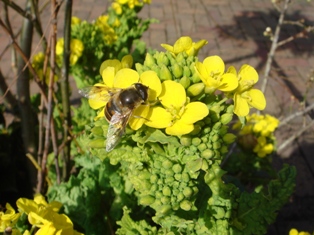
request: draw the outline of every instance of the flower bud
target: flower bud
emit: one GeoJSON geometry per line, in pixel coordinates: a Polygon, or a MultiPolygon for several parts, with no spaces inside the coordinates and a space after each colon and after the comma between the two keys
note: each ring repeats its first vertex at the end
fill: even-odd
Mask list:
{"type": "Polygon", "coordinates": [[[222,115],[221,116],[220,120],[222,124],[226,125],[227,124],[231,121],[233,117],[233,113],[226,113],[222,115]]]}
{"type": "Polygon", "coordinates": [[[191,75],[191,71],[189,67],[188,66],[184,66],[183,69],[183,75],[187,77],[190,77],[191,75]]]}
{"type": "Polygon", "coordinates": [[[177,164],[173,165],[172,169],[174,173],[181,173],[182,169],[182,166],[180,164],[177,164]]]}
{"type": "Polygon", "coordinates": [[[183,70],[181,65],[180,67],[180,65],[176,63],[177,64],[172,65],[171,70],[172,68],[172,72],[176,79],[177,78],[181,78],[183,74],[183,70]]]}
{"type": "Polygon", "coordinates": [[[193,194],[193,190],[189,187],[185,187],[187,188],[184,188],[183,193],[186,198],[190,198],[193,194]]]}
{"type": "Polygon", "coordinates": [[[229,144],[233,143],[236,139],[236,136],[235,135],[231,133],[228,133],[224,135],[222,139],[223,139],[224,143],[229,144]]]}
{"type": "Polygon", "coordinates": [[[181,209],[186,211],[190,211],[192,207],[192,203],[190,201],[186,200],[185,200],[180,203],[180,207],[181,209]]]}
{"type": "Polygon", "coordinates": [[[161,204],[170,204],[171,200],[170,197],[164,196],[159,200],[163,203],[161,204]]]}
{"type": "Polygon", "coordinates": [[[148,68],[152,68],[152,66],[156,64],[156,62],[153,56],[149,53],[147,53],[145,58],[144,65],[145,66],[150,67],[148,68]]]}
{"type": "Polygon", "coordinates": [[[140,204],[145,206],[153,204],[155,202],[155,198],[154,197],[149,195],[145,195],[145,196],[140,197],[139,202],[140,204]]]}
{"type": "Polygon", "coordinates": [[[193,83],[197,83],[201,81],[200,77],[199,76],[195,71],[192,76],[192,81],[193,83]]]}
{"type": "Polygon", "coordinates": [[[170,169],[173,165],[173,164],[170,160],[166,160],[162,162],[162,167],[165,169],[170,169]]]}
{"type": "Polygon", "coordinates": [[[215,154],[214,151],[210,150],[212,149],[207,149],[205,150],[201,153],[201,156],[206,159],[208,159],[213,158],[215,154]]]}
{"type": "Polygon", "coordinates": [[[177,201],[179,201],[179,202],[183,200],[185,197],[183,193],[181,191],[178,195],[177,193],[177,201]]]}
{"type": "Polygon", "coordinates": [[[182,136],[180,139],[180,141],[181,145],[186,146],[190,146],[192,142],[192,140],[190,136],[182,136]]]}
{"type": "Polygon", "coordinates": [[[200,94],[204,91],[205,85],[205,84],[201,82],[202,83],[196,83],[190,86],[187,90],[187,95],[190,96],[196,96],[200,94]]]}
{"type": "Polygon", "coordinates": [[[163,195],[166,196],[171,196],[172,193],[170,187],[166,186],[162,189],[162,190],[163,195]]]}
{"type": "Polygon", "coordinates": [[[168,66],[162,65],[161,65],[159,77],[162,81],[168,80],[172,80],[172,75],[168,68],[166,67],[168,66]]]}
{"type": "Polygon", "coordinates": [[[201,139],[197,137],[196,137],[192,139],[192,143],[194,146],[198,146],[201,142],[201,139]]]}
{"type": "Polygon", "coordinates": [[[163,65],[168,66],[169,64],[169,60],[167,56],[166,56],[164,52],[159,52],[159,55],[158,53],[156,60],[157,58],[157,64],[159,65],[163,65]]]}
{"type": "Polygon", "coordinates": [[[179,64],[184,65],[186,64],[186,61],[183,53],[180,53],[176,55],[176,59],[177,63],[181,63],[179,64]]]}
{"type": "Polygon", "coordinates": [[[190,79],[188,77],[184,76],[180,79],[179,83],[185,88],[185,89],[189,87],[190,85],[190,79]]]}

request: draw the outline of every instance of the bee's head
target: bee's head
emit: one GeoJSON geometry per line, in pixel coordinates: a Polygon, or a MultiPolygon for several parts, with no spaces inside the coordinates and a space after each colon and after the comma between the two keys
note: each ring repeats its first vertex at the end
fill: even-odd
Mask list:
{"type": "Polygon", "coordinates": [[[148,98],[148,87],[144,85],[141,83],[135,83],[134,86],[135,88],[138,92],[143,100],[144,101],[146,101],[148,98]]]}

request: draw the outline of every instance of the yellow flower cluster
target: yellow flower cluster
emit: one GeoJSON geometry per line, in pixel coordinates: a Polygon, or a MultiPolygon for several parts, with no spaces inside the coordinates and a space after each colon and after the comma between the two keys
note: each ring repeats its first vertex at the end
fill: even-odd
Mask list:
{"type": "MultiPolygon", "coordinates": [[[[275,140],[274,133],[279,124],[279,120],[272,116],[268,115],[261,115],[253,114],[246,117],[247,122],[245,126],[239,131],[239,144],[246,149],[250,149],[254,152],[260,157],[264,157],[270,154],[274,151],[274,144],[275,140]]],[[[241,128],[241,123],[239,122],[232,127],[238,130],[241,128]]]]}
{"type": "Polygon", "coordinates": [[[115,21],[111,27],[108,23],[109,16],[107,15],[103,15],[101,16],[100,16],[96,19],[95,24],[97,26],[101,29],[104,35],[104,41],[109,45],[113,44],[117,39],[117,36],[113,27],[119,27],[121,23],[120,22],[116,17],[115,21]]]}
{"type": "MultiPolygon", "coordinates": [[[[70,51],[71,49],[70,56],[70,65],[75,65],[79,58],[81,57],[84,50],[84,47],[83,42],[77,39],[71,39],[70,46],[70,51]]],[[[64,45],[64,39],[63,38],[59,38],[56,45],[56,55],[61,56],[63,55],[64,45]]]]}
{"type": "Polygon", "coordinates": [[[115,10],[116,14],[121,15],[122,13],[122,7],[123,5],[127,6],[131,9],[133,9],[135,7],[141,7],[145,4],[150,4],[151,2],[151,0],[119,0],[115,0],[112,4],[112,8],[115,10]]]}
{"type": "MultiPolygon", "coordinates": [[[[34,200],[30,200],[25,198],[18,199],[16,203],[20,213],[16,213],[14,209],[8,204],[6,204],[6,213],[0,212],[0,232],[4,232],[6,228],[10,226],[13,230],[13,234],[20,235],[21,233],[16,229],[14,227],[20,216],[23,213],[27,214],[29,223],[34,227],[40,228],[34,235],[54,235],[58,234],[79,235],[83,234],[73,229],[73,224],[71,220],[64,214],[60,214],[57,212],[61,209],[62,204],[56,201],[50,202],[52,203],[47,203],[45,199],[42,195],[38,194],[34,196],[34,200]]],[[[30,234],[29,230],[27,230],[22,234],[25,235],[30,234]]]]}
{"type": "Polygon", "coordinates": [[[300,231],[300,233],[297,229],[293,228],[289,231],[289,235],[311,235],[311,233],[303,231],[300,231]]]}
{"type": "MultiPolygon", "coordinates": [[[[174,81],[168,80],[161,83],[160,79],[154,71],[146,71],[139,75],[137,71],[130,69],[132,66],[130,56],[125,56],[121,62],[117,60],[107,60],[101,65],[100,72],[103,79],[103,83],[94,84],[98,87],[102,86],[114,89],[117,88],[128,88],[133,84],[139,82],[149,87],[148,105],[143,105],[135,110],[129,122],[130,127],[135,130],[139,129],[144,124],[151,127],[165,129],[166,133],[170,135],[183,135],[193,131],[195,122],[202,119],[208,115],[209,111],[206,105],[201,102],[189,102],[184,88],[181,84],[174,81]],[[160,104],[155,101],[159,100],[160,104]]],[[[104,110],[107,102],[100,97],[103,97],[107,91],[104,88],[104,93],[99,93],[93,99],[89,99],[90,106],[94,109],[98,109],[102,108],[97,117],[98,118],[104,116],[104,110]]]]}
{"type": "MultiPolygon", "coordinates": [[[[205,86],[205,93],[212,93],[219,90],[225,93],[227,97],[233,98],[234,102],[234,113],[238,116],[244,117],[248,115],[251,107],[261,110],[265,109],[266,105],[266,100],[263,93],[257,89],[253,89],[253,87],[258,81],[258,74],[252,66],[245,64],[240,69],[238,73],[232,65],[226,72],[224,61],[217,55],[205,58],[203,62],[195,62],[195,69],[205,86]]],[[[207,40],[201,40],[195,43],[190,37],[185,36],[177,40],[173,46],[166,44],[160,44],[163,47],[174,55],[184,52],[190,55],[196,56],[200,48],[207,44],[207,40]]]]}

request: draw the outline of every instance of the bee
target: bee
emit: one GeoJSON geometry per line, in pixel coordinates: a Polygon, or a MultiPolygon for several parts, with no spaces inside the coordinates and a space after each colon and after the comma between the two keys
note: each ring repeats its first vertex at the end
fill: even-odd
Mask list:
{"type": "Polygon", "coordinates": [[[119,142],[125,131],[126,126],[135,109],[142,105],[146,103],[148,98],[148,87],[140,83],[135,83],[129,87],[124,89],[118,88],[113,88],[101,86],[96,86],[84,88],[78,91],[85,97],[91,99],[96,99],[107,102],[104,113],[104,115],[109,124],[107,135],[106,147],[106,151],[108,152],[114,149],[119,142]]]}

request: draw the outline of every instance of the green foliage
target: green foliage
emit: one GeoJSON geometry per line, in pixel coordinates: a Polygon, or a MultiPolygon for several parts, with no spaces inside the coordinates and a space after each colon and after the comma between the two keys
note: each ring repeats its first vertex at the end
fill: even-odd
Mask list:
{"type": "Polygon", "coordinates": [[[135,61],[138,62],[142,62],[146,51],[146,44],[142,41],[139,40],[143,34],[148,28],[151,23],[156,22],[155,19],[140,19],[137,14],[141,7],[133,9],[123,5],[123,13],[118,15],[112,7],[109,8],[107,15],[101,16],[92,23],[85,21],[78,24],[72,25],[72,29],[71,34],[72,38],[78,39],[83,42],[84,48],[83,54],[76,63],[71,68],[71,73],[73,74],[78,87],[81,88],[85,86],[92,85],[101,80],[99,69],[102,62],[107,59],[119,59],[128,54],[132,54],[135,61]]]}

